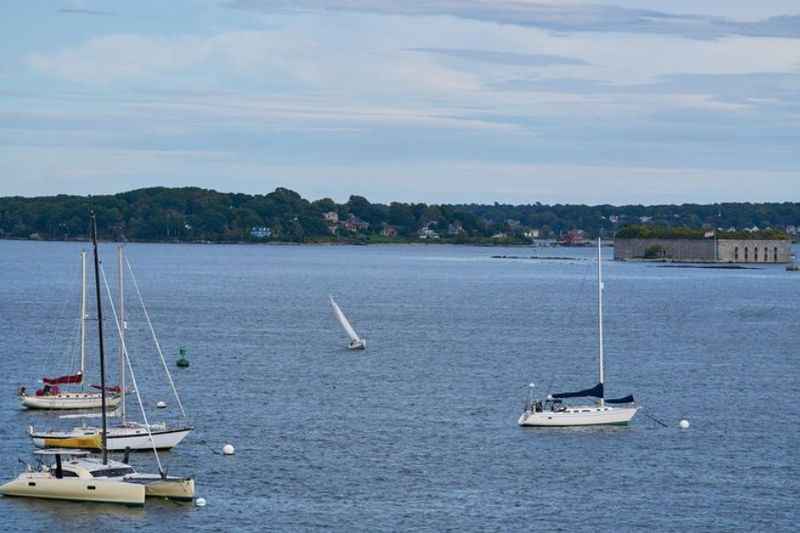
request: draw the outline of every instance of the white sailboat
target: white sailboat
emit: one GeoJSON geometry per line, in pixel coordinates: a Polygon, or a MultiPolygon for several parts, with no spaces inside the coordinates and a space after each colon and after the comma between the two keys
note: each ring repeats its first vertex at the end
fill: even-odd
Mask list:
{"type": "MultiPolygon", "coordinates": [[[[153,446],[160,450],[171,449],[178,445],[192,430],[191,426],[184,425],[173,427],[163,423],[145,425],[128,419],[126,410],[125,333],[126,329],[124,287],[124,257],[123,246],[118,246],[118,265],[119,325],[118,329],[119,347],[119,370],[121,397],[119,408],[120,422],[107,428],[106,444],[109,451],[142,450],[150,450],[153,446]]],[[[102,447],[100,435],[102,428],[84,425],[65,431],[35,431],[31,426],[29,433],[34,445],[40,448],[74,448],[98,450],[102,447]]],[[[162,352],[143,300],[140,300],[164,368],[182,414],[186,418],[184,410],[162,352]]],[[[134,275],[133,280],[137,293],[142,297],[134,275]]],[[[132,275],[133,271],[127,263],[132,275]]]]}
{"type": "Polygon", "coordinates": [[[353,350],[366,350],[366,339],[359,337],[358,335],[346,317],[341,309],[335,301],[332,296],[329,296],[331,305],[338,320],[351,340],[348,346],[348,349],[353,350]]]}
{"type": "MultiPolygon", "coordinates": [[[[81,263],[82,281],[80,315],[80,368],[76,373],[53,378],[43,377],[43,387],[30,396],[23,386],[18,391],[18,395],[24,407],[30,409],[66,410],[85,409],[96,409],[100,407],[101,401],[100,393],[87,391],[85,384],[86,350],[86,330],[85,323],[87,318],[86,305],[86,252],[81,250],[81,263]],[[59,390],[62,385],[82,385],[82,391],[71,392],[59,390]]],[[[118,389],[114,388],[113,392],[107,399],[108,406],[116,406],[121,400],[118,389]]]]}
{"type": "Polygon", "coordinates": [[[602,258],[601,242],[598,238],[598,295],[599,383],[592,388],[574,392],[550,394],[543,400],[533,399],[533,384],[530,385],[531,394],[523,412],[518,421],[519,426],[542,427],[560,427],[606,425],[627,425],[639,409],[632,395],[615,399],[606,399],[604,385],[603,303],[602,258]],[[585,398],[588,397],[598,398],[595,402],[590,404],[574,405],[565,404],[562,400],[570,398],[585,398]]]}
{"type": "MultiPolygon", "coordinates": [[[[144,474],[136,472],[127,462],[111,461],[108,457],[107,434],[107,389],[105,385],[105,365],[102,311],[100,292],[100,270],[96,239],[97,232],[95,217],[92,213],[92,237],[94,252],[95,280],[97,305],[101,392],[101,407],[102,429],[100,433],[102,454],[100,458],[87,457],[85,452],[66,450],[45,450],[37,453],[55,456],[55,464],[34,469],[30,466],[14,480],[0,486],[0,495],[78,501],[121,503],[132,505],[143,505],[145,497],[173,498],[183,500],[192,500],[196,492],[193,478],[167,476],[162,466],[151,437],[151,442],[159,468],[159,474],[144,474]],[[61,458],[65,456],[74,458],[66,463],[61,458]]],[[[122,344],[125,360],[148,433],[149,426],[123,339],[122,344]]],[[[118,332],[121,333],[121,325],[111,300],[111,306],[118,332]]],[[[105,281],[106,290],[110,299],[110,289],[105,281]]]]}

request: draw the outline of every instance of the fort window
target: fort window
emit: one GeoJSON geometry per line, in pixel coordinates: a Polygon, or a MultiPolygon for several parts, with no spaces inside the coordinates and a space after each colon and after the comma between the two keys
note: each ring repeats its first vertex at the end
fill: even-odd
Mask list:
{"type": "Polygon", "coordinates": [[[765,246],[764,249],[764,260],[766,263],[769,259],[769,252],[768,247],[765,246]]]}
{"type": "Polygon", "coordinates": [[[737,261],[738,261],[739,257],[739,248],[737,245],[734,249],[734,260],[737,261]]]}
{"type": "Polygon", "coordinates": [[[778,262],[778,248],[776,247],[774,247],[774,262],[778,262]]]}
{"type": "Polygon", "coordinates": [[[745,247],[744,250],[744,259],[746,263],[749,259],[748,254],[749,256],[749,251],[747,247],[745,247]]]}
{"type": "Polygon", "coordinates": [[[754,261],[757,262],[758,260],[758,246],[754,247],[754,261]]]}

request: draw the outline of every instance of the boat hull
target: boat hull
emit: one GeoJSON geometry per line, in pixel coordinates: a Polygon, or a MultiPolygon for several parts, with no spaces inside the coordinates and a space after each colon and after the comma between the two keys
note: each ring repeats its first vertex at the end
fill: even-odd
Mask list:
{"type": "MultiPolygon", "coordinates": [[[[31,409],[56,410],[100,409],[102,405],[101,395],[98,393],[60,393],[60,394],[44,396],[22,396],[22,405],[26,408],[31,409]]],[[[106,403],[108,408],[116,407],[122,399],[117,395],[107,397],[106,403]]]]}
{"type": "Polygon", "coordinates": [[[145,501],[146,488],[138,484],[114,480],[100,479],[65,478],[58,479],[46,472],[28,472],[20,474],[15,480],[0,486],[0,494],[7,496],[87,502],[124,504],[134,506],[143,506],[145,501]]]}
{"type": "MultiPolygon", "coordinates": [[[[109,451],[142,450],[152,450],[153,446],[161,450],[170,449],[176,446],[192,431],[192,427],[158,430],[151,430],[153,440],[151,441],[146,429],[141,427],[113,427],[108,430],[107,446],[109,451]]],[[[90,430],[92,434],[86,434],[88,429],[78,428],[71,432],[44,432],[31,434],[34,446],[41,448],[60,448],[101,450],[101,433],[99,429],[90,430]]]]}
{"type": "Polygon", "coordinates": [[[139,473],[124,477],[126,482],[134,484],[139,484],[143,486],[145,490],[145,496],[149,498],[162,498],[181,501],[192,501],[195,496],[195,484],[193,479],[189,478],[173,478],[169,477],[163,478],[157,475],[139,473]]]}
{"type": "Polygon", "coordinates": [[[348,349],[352,351],[362,351],[366,349],[366,340],[364,339],[359,339],[361,340],[351,342],[348,346],[348,349]]]}
{"type": "Polygon", "coordinates": [[[546,411],[538,412],[525,411],[518,420],[519,425],[525,427],[570,427],[612,425],[627,425],[638,411],[638,407],[607,407],[601,408],[594,406],[585,406],[558,412],[546,411]]]}

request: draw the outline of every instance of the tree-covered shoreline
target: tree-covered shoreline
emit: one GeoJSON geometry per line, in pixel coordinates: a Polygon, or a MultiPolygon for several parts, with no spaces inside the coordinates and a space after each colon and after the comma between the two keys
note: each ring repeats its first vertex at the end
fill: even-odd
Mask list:
{"type": "Polygon", "coordinates": [[[341,204],[327,198],[309,202],[290,189],[280,188],[266,195],[226,193],[193,187],[179,188],[154,187],[111,195],[87,196],[62,195],[46,197],[0,197],[0,239],[83,240],[88,234],[89,210],[96,211],[100,236],[105,239],[153,242],[213,242],[358,243],[436,242],[460,244],[522,244],[537,239],[559,239],[579,229],[587,239],[600,235],[609,238],[626,226],[637,225],[644,228],[690,229],[692,235],[705,228],[739,232],[770,229],[782,231],[800,226],[800,202],[612,206],[608,205],[478,204],[371,203],[365,197],[355,196],[341,204]]]}

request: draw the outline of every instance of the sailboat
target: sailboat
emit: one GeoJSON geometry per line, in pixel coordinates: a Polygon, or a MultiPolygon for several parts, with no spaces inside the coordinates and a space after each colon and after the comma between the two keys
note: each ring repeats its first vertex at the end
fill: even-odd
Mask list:
{"type": "MultiPolygon", "coordinates": [[[[81,250],[81,263],[82,281],[80,315],[80,369],[72,374],[51,378],[46,377],[42,379],[43,387],[37,390],[34,395],[29,395],[24,387],[20,387],[18,395],[24,407],[30,409],[72,410],[79,409],[96,409],[100,407],[101,401],[101,396],[99,392],[90,392],[85,389],[86,335],[86,329],[85,324],[87,319],[86,306],[86,252],[81,250]],[[60,385],[81,385],[83,390],[76,392],[60,391],[60,385]]],[[[121,400],[118,387],[114,387],[109,391],[113,393],[106,399],[111,407],[116,406],[121,400]]]]}
{"type": "MultiPolygon", "coordinates": [[[[98,325],[102,430],[100,434],[102,454],[100,458],[88,457],[84,451],[62,450],[41,450],[38,455],[49,455],[55,457],[55,464],[41,466],[37,471],[30,465],[15,479],[0,487],[0,495],[78,501],[121,503],[132,505],[143,505],[146,497],[172,498],[186,500],[193,500],[195,492],[194,480],[190,478],[167,476],[162,466],[157,452],[154,447],[155,457],[159,467],[159,474],[144,474],[136,472],[126,461],[122,462],[110,460],[108,456],[107,435],[107,389],[105,385],[105,361],[100,283],[100,270],[96,238],[96,219],[92,212],[92,239],[93,243],[98,325]],[[65,462],[63,457],[72,458],[65,462]]],[[[123,340],[123,349],[134,389],[146,424],[146,416],[123,340]]],[[[121,325],[114,311],[117,330],[121,330],[121,325]]],[[[110,297],[110,291],[106,281],[106,289],[110,297]]]]}
{"type": "MultiPolygon", "coordinates": [[[[123,246],[118,246],[118,269],[119,317],[120,325],[118,329],[119,339],[119,376],[121,393],[120,414],[120,423],[109,427],[106,442],[109,451],[142,450],[149,450],[153,447],[160,450],[170,449],[178,445],[194,428],[187,426],[170,427],[166,423],[152,424],[147,427],[140,423],[128,420],[126,408],[125,335],[126,328],[124,288],[124,255],[123,246]]],[[[100,428],[85,425],[66,431],[35,431],[32,426],[28,432],[35,446],[41,448],[76,448],[97,450],[101,448],[100,428]]],[[[176,398],[179,408],[185,418],[185,413],[153,328],[143,300],[141,302],[165,371],[176,398]]],[[[135,287],[138,294],[140,293],[135,277],[133,277],[135,287]]]]}
{"type": "Polygon", "coordinates": [[[614,399],[605,399],[604,358],[603,321],[603,299],[604,285],[602,279],[602,252],[600,239],[598,239],[598,292],[599,382],[594,387],[579,391],[550,394],[543,400],[533,399],[533,384],[530,385],[531,394],[518,421],[519,426],[542,427],[561,427],[607,425],[627,425],[638,410],[632,395],[614,399]],[[598,398],[593,404],[571,405],[562,402],[565,398],[598,398]]]}
{"type": "Polygon", "coordinates": [[[329,296],[331,305],[338,320],[351,340],[348,346],[348,349],[353,350],[366,350],[366,339],[359,337],[358,335],[332,296],[329,296]]]}

